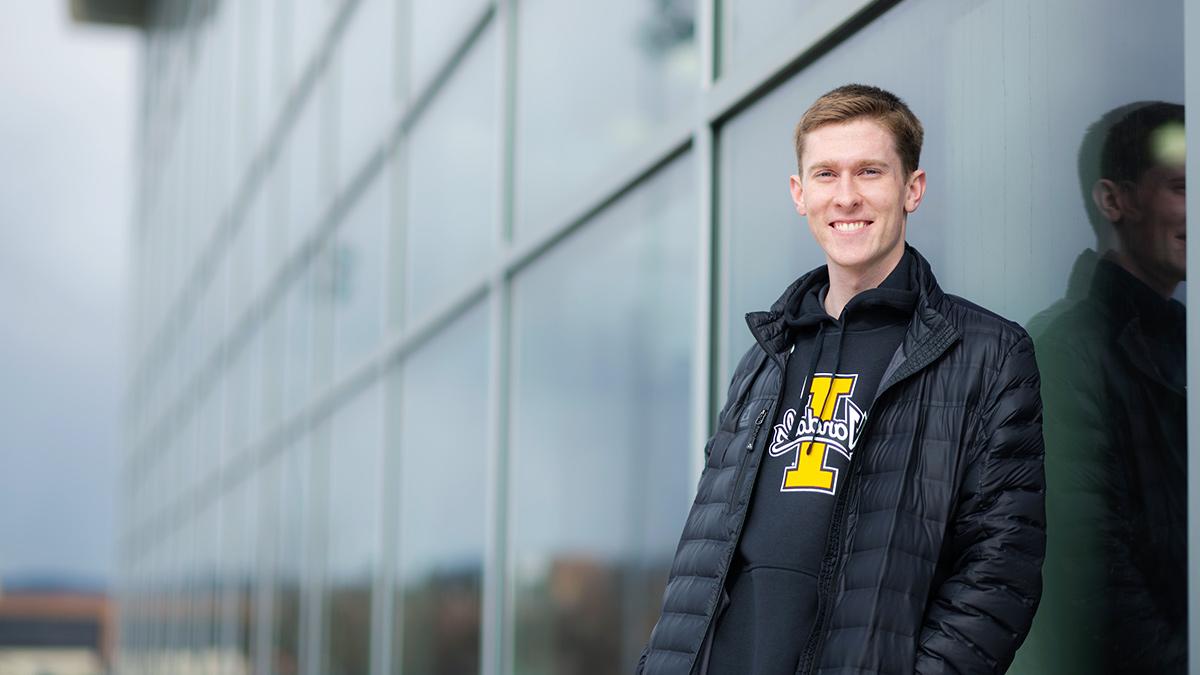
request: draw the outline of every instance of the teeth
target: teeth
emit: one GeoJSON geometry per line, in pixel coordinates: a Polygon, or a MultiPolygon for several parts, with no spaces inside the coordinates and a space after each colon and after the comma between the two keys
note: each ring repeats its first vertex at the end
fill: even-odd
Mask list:
{"type": "Polygon", "coordinates": [[[846,232],[859,230],[866,226],[866,221],[844,222],[833,223],[833,227],[838,231],[846,232]]]}

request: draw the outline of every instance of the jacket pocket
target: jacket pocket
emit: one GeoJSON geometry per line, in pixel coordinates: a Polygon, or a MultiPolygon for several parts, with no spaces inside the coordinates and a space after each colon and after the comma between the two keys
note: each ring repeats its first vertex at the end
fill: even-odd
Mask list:
{"type": "MultiPolygon", "coordinates": [[[[770,405],[760,409],[750,430],[749,436],[745,445],[741,447],[736,458],[737,466],[730,492],[726,513],[732,513],[739,493],[744,471],[746,464],[750,459],[758,439],[759,433],[768,415],[770,405]]],[[[726,449],[726,453],[732,448],[736,453],[739,449],[731,443],[726,449]]]]}

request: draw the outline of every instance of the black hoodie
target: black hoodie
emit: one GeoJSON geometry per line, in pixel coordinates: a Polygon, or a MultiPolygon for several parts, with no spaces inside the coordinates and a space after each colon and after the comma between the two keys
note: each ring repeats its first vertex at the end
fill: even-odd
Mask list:
{"type": "Polygon", "coordinates": [[[781,675],[794,673],[816,614],[817,578],[825,547],[834,500],[887,365],[900,344],[912,316],[917,296],[911,285],[911,254],[906,251],[900,262],[878,288],[863,291],[851,299],[837,320],[823,309],[829,279],[812,285],[812,289],[785,310],[794,345],[787,363],[785,383],[768,444],[758,475],[744,530],[727,579],[728,610],[719,618],[710,653],[707,673],[711,675],[781,675]]]}

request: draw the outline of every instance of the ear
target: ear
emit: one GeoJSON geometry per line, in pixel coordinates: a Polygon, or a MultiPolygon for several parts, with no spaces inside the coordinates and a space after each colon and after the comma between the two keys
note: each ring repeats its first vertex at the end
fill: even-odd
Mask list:
{"type": "Polygon", "coordinates": [[[912,173],[906,186],[904,206],[906,213],[911,213],[916,210],[923,199],[926,187],[926,175],[925,171],[921,169],[917,169],[912,173]]]}
{"type": "Polygon", "coordinates": [[[1124,188],[1116,182],[1108,179],[1098,179],[1092,189],[1093,202],[1101,214],[1111,223],[1115,224],[1136,215],[1136,210],[1130,202],[1129,196],[1124,188]]]}
{"type": "Polygon", "coordinates": [[[790,191],[795,208],[798,214],[802,216],[807,216],[807,210],[804,199],[803,186],[801,179],[798,175],[793,175],[789,177],[790,191]]]}

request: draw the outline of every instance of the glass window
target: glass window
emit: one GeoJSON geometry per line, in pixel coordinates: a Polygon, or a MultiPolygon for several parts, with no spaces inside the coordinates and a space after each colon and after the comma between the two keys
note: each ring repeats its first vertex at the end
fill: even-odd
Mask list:
{"type": "Polygon", "coordinates": [[[325,648],[322,672],[340,675],[368,675],[370,670],[373,588],[381,551],[382,533],[382,400],[379,384],[374,384],[333,414],[328,469],[328,515],[326,535],[327,571],[323,610],[324,616],[325,648]]]}
{"type": "Polygon", "coordinates": [[[280,74],[281,61],[279,52],[280,42],[277,38],[279,31],[277,0],[261,0],[257,2],[245,3],[249,17],[248,22],[253,29],[251,62],[248,66],[252,84],[250,95],[252,102],[253,118],[252,131],[248,136],[254,149],[258,148],[266,139],[275,121],[281,97],[282,85],[280,74]]]}
{"type": "Polygon", "coordinates": [[[234,232],[225,254],[230,258],[228,291],[229,295],[228,302],[230,321],[233,327],[242,319],[244,312],[252,305],[257,289],[255,282],[258,273],[255,252],[256,239],[261,236],[260,231],[264,229],[264,201],[262,191],[258,190],[243,213],[242,221],[234,232]]]}
{"type": "Polygon", "coordinates": [[[261,406],[262,400],[261,383],[261,333],[256,325],[252,335],[240,342],[227,370],[225,400],[227,408],[226,419],[226,436],[227,459],[238,456],[247,449],[248,444],[254,441],[261,424],[261,406]]]}
{"type": "Polygon", "coordinates": [[[201,663],[214,663],[218,662],[219,590],[218,581],[220,573],[220,523],[217,501],[210,501],[198,511],[189,542],[178,552],[180,567],[187,570],[187,590],[189,597],[189,610],[187,622],[190,634],[188,641],[195,658],[201,663]]]}
{"type": "Polygon", "coordinates": [[[289,80],[293,87],[313,59],[317,50],[321,46],[336,8],[342,0],[308,0],[303,2],[287,3],[282,9],[290,15],[291,25],[287,35],[289,42],[289,80]]]}
{"type": "Polygon", "coordinates": [[[277,296],[267,309],[262,326],[263,339],[262,360],[262,426],[264,432],[268,432],[280,422],[283,406],[283,383],[285,359],[285,352],[289,339],[286,330],[285,320],[286,316],[284,299],[277,296]]]}
{"type": "MultiPolygon", "coordinates": [[[[332,381],[334,373],[334,361],[335,319],[341,309],[340,304],[349,287],[341,276],[352,270],[349,264],[356,262],[347,257],[339,255],[340,249],[337,235],[324,239],[321,246],[310,261],[310,273],[313,304],[312,368],[314,392],[319,392],[332,381]]],[[[356,312],[346,315],[357,319],[370,315],[356,312]]],[[[359,343],[350,343],[353,348],[359,343]]]]}
{"type": "Polygon", "coordinates": [[[397,584],[397,618],[399,655],[392,670],[398,673],[479,673],[482,568],[485,526],[487,520],[485,458],[487,419],[488,345],[487,304],[470,311],[407,360],[403,367],[399,414],[400,492],[400,525],[397,584]]]}
{"type": "Polygon", "coordinates": [[[408,304],[412,317],[437,307],[446,294],[481,276],[494,250],[497,229],[499,145],[497,119],[499,100],[496,77],[496,43],[491,30],[481,38],[463,64],[414,126],[409,144],[407,244],[409,265],[408,304]]]}
{"type": "Polygon", "coordinates": [[[690,124],[699,76],[694,34],[695,1],[661,2],[627,0],[605,3],[532,0],[516,4],[519,38],[516,82],[516,177],[517,236],[543,231],[556,219],[576,211],[590,184],[612,172],[617,164],[657,136],[667,123],[690,124]]]}
{"type": "Polygon", "coordinates": [[[385,269],[391,207],[386,176],[390,174],[385,168],[374,175],[369,184],[349,211],[333,238],[331,254],[334,273],[330,299],[334,307],[335,339],[334,357],[336,370],[340,373],[357,364],[379,345],[384,327],[385,269]]]}
{"type": "Polygon", "coordinates": [[[264,470],[262,545],[271,586],[268,616],[270,635],[267,662],[269,675],[294,675],[303,671],[300,667],[302,636],[301,613],[302,581],[306,572],[305,525],[312,507],[309,473],[310,446],[307,438],[302,438],[276,455],[264,470]]]}
{"type": "Polygon", "coordinates": [[[466,34],[473,20],[477,18],[488,4],[488,0],[466,0],[450,3],[433,0],[413,0],[411,7],[412,40],[411,47],[411,69],[414,91],[418,92],[424,87],[466,34]]]}
{"type": "Polygon", "coordinates": [[[184,381],[190,381],[191,377],[212,354],[225,338],[231,323],[227,308],[230,259],[226,256],[220,256],[211,276],[204,280],[202,314],[197,326],[202,339],[200,357],[185,364],[184,381]]]}
{"type": "Polygon", "coordinates": [[[327,178],[327,171],[322,164],[327,160],[321,143],[326,136],[323,132],[324,106],[321,99],[325,89],[322,81],[310,92],[293,124],[287,141],[286,153],[288,169],[289,224],[287,251],[292,251],[308,237],[326,207],[330,194],[327,178]]]}
{"type": "Polygon", "coordinates": [[[222,550],[221,557],[222,574],[220,578],[221,596],[221,657],[224,672],[245,673],[251,671],[253,638],[254,594],[256,571],[256,515],[252,475],[240,477],[238,484],[228,489],[220,501],[222,550]]]}
{"type": "Polygon", "coordinates": [[[284,371],[284,415],[289,416],[297,413],[303,404],[307,404],[312,395],[313,324],[316,296],[311,272],[306,266],[294,279],[286,297],[286,339],[283,347],[285,356],[284,371]]]}
{"type": "Polygon", "coordinates": [[[285,251],[281,244],[286,240],[286,222],[282,216],[284,208],[281,171],[278,164],[272,164],[258,186],[253,203],[253,216],[249,219],[253,226],[249,234],[250,255],[252,259],[250,265],[251,274],[248,287],[242,291],[256,299],[267,291],[285,251]]]}
{"type": "Polygon", "coordinates": [[[719,43],[721,50],[722,72],[727,72],[764,47],[786,42],[787,31],[797,25],[799,21],[817,12],[847,14],[847,9],[840,3],[796,2],[792,0],[754,0],[750,1],[722,0],[720,4],[721,30],[719,43]]]}
{"type": "Polygon", "coordinates": [[[360,0],[352,10],[352,15],[339,43],[338,94],[338,184],[344,186],[359,170],[367,152],[383,139],[396,111],[394,73],[395,18],[394,14],[395,0],[360,0]]]}
{"type": "Polygon", "coordinates": [[[515,349],[511,464],[511,572],[515,595],[515,673],[606,673],[626,671],[636,660],[658,614],[661,595],[695,479],[691,459],[698,450],[689,431],[696,302],[696,202],[693,164],[689,157],[673,163],[515,279],[513,324],[515,349]]]}
{"type": "Polygon", "coordinates": [[[164,496],[163,506],[178,500],[180,496],[171,489],[172,485],[186,486],[188,490],[194,491],[217,470],[230,453],[228,430],[231,423],[227,404],[230,370],[226,367],[217,374],[217,378],[205,393],[203,403],[190,417],[182,435],[183,442],[178,453],[171,463],[170,472],[175,481],[162,485],[159,489],[164,496]],[[168,502],[167,495],[172,502],[168,502]]]}

